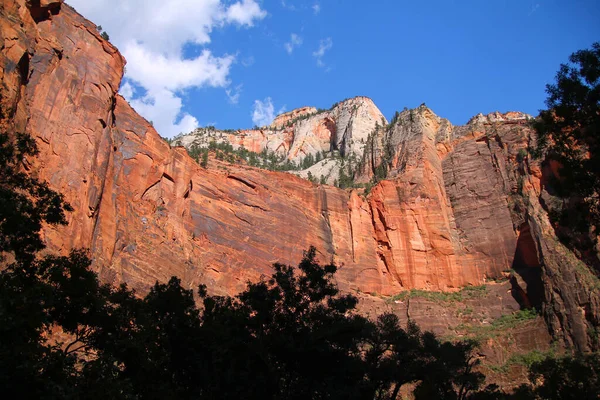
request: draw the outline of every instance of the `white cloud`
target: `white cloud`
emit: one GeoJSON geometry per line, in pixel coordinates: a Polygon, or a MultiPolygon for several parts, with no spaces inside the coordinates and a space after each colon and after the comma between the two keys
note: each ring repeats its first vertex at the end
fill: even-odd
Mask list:
{"type": "Polygon", "coordinates": [[[121,87],[119,91],[122,96],[128,101],[132,99],[135,93],[135,89],[134,88],[131,84],[130,82],[126,81],[121,87]]]}
{"type": "Polygon", "coordinates": [[[159,128],[158,131],[162,136],[168,137],[172,137],[182,132],[190,132],[199,126],[198,120],[194,117],[186,113],[182,115],[178,122],[175,122],[173,117],[180,114],[182,106],[182,99],[167,89],[163,89],[155,93],[149,94],[137,99],[130,100],[131,105],[142,115],[152,122],[155,128],[159,128]],[[162,126],[163,130],[159,130],[162,126]]]}
{"type": "Polygon", "coordinates": [[[321,6],[317,3],[315,3],[312,7],[314,14],[317,15],[319,14],[321,10],[321,6]]]}
{"type": "Polygon", "coordinates": [[[112,41],[122,52],[127,60],[127,70],[121,92],[127,98],[140,114],[152,121],[161,135],[171,136],[187,129],[192,130],[199,124],[195,117],[182,112],[183,106],[182,94],[188,89],[200,87],[229,87],[228,75],[236,56],[229,55],[215,56],[206,48],[199,55],[189,58],[184,57],[183,51],[184,45],[207,45],[210,41],[210,35],[213,29],[224,27],[228,24],[250,27],[265,17],[266,13],[255,0],[241,0],[234,2],[220,0],[68,0],[70,4],[85,16],[103,27],[110,36],[112,41]],[[145,90],[144,98],[136,98],[133,83],[145,90]]]}
{"type": "Polygon", "coordinates": [[[239,2],[232,5],[227,9],[227,17],[228,21],[232,22],[236,22],[241,25],[252,26],[255,19],[260,19],[264,18],[268,14],[253,0],[242,0],[242,3],[239,2]]]}
{"type": "Polygon", "coordinates": [[[317,65],[320,67],[325,67],[326,64],[322,60],[326,53],[328,51],[332,48],[333,44],[332,38],[328,37],[328,38],[321,40],[320,43],[318,50],[316,50],[313,54],[313,55],[316,59],[317,65]]]}
{"type": "Polygon", "coordinates": [[[236,86],[235,87],[226,89],[226,94],[231,104],[238,104],[241,94],[243,86],[243,84],[240,84],[236,86]]]}
{"type": "Polygon", "coordinates": [[[193,59],[184,59],[180,57],[155,53],[138,43],[131,42],[123,47],[123,51],[128,57],[128,64],[126,77],[138,83],[149,91],[155,91],[163,88],[172,91],[177,91],[192,87],[210,86],[215,87],[222,87],[228,84],[227,78],[230,67],[234,60],[233,56],[227,55],[223,57],[214,57],[209,50],[204,50],[200,55],[193,59]]]}
{"type": "Polygon", "coordinates": [[[252,120],[254,125],[262,127],[263,126],[267,126],[271,124],[275,117],[274,106],[270,97],[268,97],[263,101],[259,100],[255,100],[252,115],[252,120]]]}
{"type": "Polygon", "coordinates": [[[292,33],[290,39],[290,41],[285,43],[284,46],[288,54],[292,54],[295,47],[299,47],[303,42],[303,38],[298,35],[294,33],[292,33]]]}

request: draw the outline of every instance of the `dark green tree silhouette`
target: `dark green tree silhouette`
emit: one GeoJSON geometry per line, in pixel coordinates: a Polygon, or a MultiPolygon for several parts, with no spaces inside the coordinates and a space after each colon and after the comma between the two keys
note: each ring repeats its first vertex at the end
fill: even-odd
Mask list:
{"type": "Polygon", "coordinates": [[[534,363],[530,368],[529,378],[532,385],[523,385],[516,392],[512,398],[517,399],[560,400],[594,400],[600,398],[600,354],[596,353],[582,354],[560,358],[553,358],[549,357],[542,361],[534,363]]]}
{"type": "Polygon", "coordinates": [[[43,223],[54,224],[66,224],[65,212],[72,210],[60,194],[50,189],[46,183],[27,173],[25,169],[29,164],[27,158],[37,155],[38,151],[34,140],[29,136],[21,134],[11,135],[3,131],[0,136],[0,262],[3,257],[3,253],[12,253],[17,260],[31,260],[36,252],[41,250],[44,246],[39,234],[43,223]]]}
{"type": "Polygon", "coordinates": [[[393,314],[384,314],[379,317],[374,330],[369,337],[370,345],[365,357],[368,367],[367,377],[376,393],[376,399],[396,399],[401,388],[405,384],[416,381],[420,375],[419,370],[423,367],[418,358],[420,354],[421,342],[420,337],[421,333],[414,324],[410,322],[406,331],[401,329],[398,317],[393,314]]]}
{"type": "Polygon", "coordinates": [[[202,159],[200,164],[202,168],[206,169],[208,166],[208,157],[209,159],[208,149],[204,149],[202,152],[202,159]]]}
{"type": "Polygon", "coordinates": [[[68,257],[48,256],[39,260],[15,262],[0,273],[0,372],[0,387],[9,392],[32,398],[66,398],[76,393],[78,372],[77,363],[94,349],[89,342],[96,326],[105,312],[105,295],[112,290],[107,286],[100,286],[95,274],[88,269],[90,262],[84,252],[74,252],[68,257]]]}
{"type": "MultiPolygon", "coordinates": [[[[349,295],[341,295],[331,279],[337,268],[333,265],[320,266],[316,261],[316,250],[311,248],[298,266],[298,275],[294,268],[280,264],[274,264],[275,271],[270,279],[247,285],[247,289],[234,299],[206,297],[203,328],[212,331],[211,337],[232,339],[232,344],[224,348],[219,344],[214,344],[216,353],[226,351],[226,359],[233,359],[225,376],[215,377],[220,383],[213,393],[232,394],[220,398],[234,398],[239,395],[234,390],[240,390],[249,398],[290,399],[334,398],[369,398],[363,387],[364,367],[360,352],[369,324],[366,319],[353,313],[358,299],[349,295]]],[[[212,357],[219,363],[223,363],[223,357],[212,357]]],[[[215,371],[224,371],[221,364],[215,371]]]]}
{"type": "Polygon", "coordinates": [[[366,361],[369,368],[367,376],[375,391],[375,399],[397,399],[401,388],[406,384],[415,383],[416,387],[414,394],[416,399],[467,399],[472,394],[477,392],[486,378],[474,369],[479,364],[474,354],[476,343],[467,341],[454,343],[441,342],[430,332],[423,332],[410,320],[406,329],[401,329],[398,317],[393,314],[383,314],[378,318],[375,331],[369,336],[370,347],[366,354],[366,361]]]}
{"type": "Polygon", "coordinates": [[[421,354],[429,360],[424,363],[427,367],[427,372],[423,379],[417,386],[414,393],[417,400],[424,399],[439,399],[460,400],[467,399],[481,387],[485,380],[485,376],[476,370],[479,361],[474,353],[477,344],[472,341],[465,341],[454,343],[438,341],[432,333],[425,333],[422,338],[423,348],[421,354]]]}
{"type": "Polygon", "coordinates": [[[548,160],[554,160],[560,163],[560,180],[553,182],[553,187],[557,194],[566,199],[565,206],[555,218],[560,224],[585,234],[588,243],[579,243],[588,249],[595,240],[600,221],[600,43],[594,43],[590,49],[578,51],[571,55],[568,64],[562,64],[556,76],[556,83],[547,85],[546,90],[548,97],[546,101],[547,110],[542,110],[538,119],[534,125],[538,134],[537,156],[546,155],[548,160]],[[589,231],[593,226],[596,230],[596,234],[592,234],[590,239],[589,231]]]}

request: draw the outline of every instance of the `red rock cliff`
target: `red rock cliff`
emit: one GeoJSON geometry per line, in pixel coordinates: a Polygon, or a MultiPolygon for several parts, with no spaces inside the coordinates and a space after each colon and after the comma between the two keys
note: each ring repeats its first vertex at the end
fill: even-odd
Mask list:
{"type": "MultiPolygon", "coordinates": [[[[447,290],[484,283],[515,267],[515,253],[520,267],[542,271],[539,290],[548,307],[546,315],[551,328],[582,349],[591,345],[585,330],[597,324],[598,302],[587,286],[575,296],[552,297],[553,288],[584,281],[576,274],[562,282],[548,278],[548,271],[567,268],[563,249],[557,244],[539,202],[541,174],[535,165],[526,168],[516,161],[520,150],[527,147],[532,137],[524,116],[517,113],[477,116],[466,127],[455,127],[423,107],[403,113],[385,136],[374,136],[362,174],[368,180],[384,155],[392,157],[392,171],[365,199],[356,192],[315,185],[292,175],[211,161],[208,169],[200,168],[182,148],[172,148],[117,94],[125,61],[114,47],[100,37],[95,26],[60,1],[6,0],[0,8],[0,75],[4,123],[14,130],[30,132],[37,140],[41,152],[31,168],[65,196],[74,208],[67,227],[45,230],[49,246],[64,252],[75,247],[88,247],[103,281],[124,282],[143,292],[155,282],[177,274],[190,289],[203,282],[215,293],[232,294],[269,271],[274,261],[295,264],[309,245],[316,245],[322,261],[335,261],[340,267],[337,279],[344,290],[391,295],[408,288],[447,290]],[[530,199],[525,211],[515,212],[514,194],[530,199]]],[[[533,283],[523,282],[525,296],[532,294],[533,283]]]]}

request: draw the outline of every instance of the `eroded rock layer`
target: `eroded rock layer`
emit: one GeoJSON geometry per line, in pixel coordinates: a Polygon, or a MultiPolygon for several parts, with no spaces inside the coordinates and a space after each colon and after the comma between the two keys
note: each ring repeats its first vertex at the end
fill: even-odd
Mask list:
{"type": "Polygon", "coordinates": [[[290,174],[273,172],[211,160],[206,170],[193,161],[182,147],[172,148],[117,93],[125,61],[115,48],[101,37],[95,26],[60,1],[5,0],[0,8],[0,53],[3,123],[9,130],[29,132],[38,142],[41,154],[28,167],[63,194],[73,207],[67,227],[45,229],[46,239],[52,249],[65,252],[78,247],[90,248],[95,268],[105,282],[125,282],[144,293],[153,283],[177,274],[190,289],[204,282],[214,294],[233,294],[269,271],[272,262],[296,264],[310,244],[317,248],[321,261],[333,261],[340,266],[337,278],[342,289],[368,295],[393,295],[405,289],[454,290],[467,285],[479,285],[505,276],[519,257],[519,267],[541,270],[537,283],[524,281],[520,286],[522,301],[529,302],[535,286],[553,331],[564,330],[565,341],[584,349],[592,345],[586,330],[598,325],[598,298],[587,285],[578,294],[554,299],[558,288],[583,280],[574,271],[561,281],[547,274],[546,264],[557,270],[567,267],[552,254],[569,252],[555,244],[553,233],[538,200],[542,193],[540,167],[527,161],[526,150],[532,137],[525,115],[518,113],[479,115],[463,127],[455,127],[424,106],[401,113],[388,128],[377,131],[376,124],[388,124],[369,98],[354,98],[320,114],[308,109],[280,117],[270,129],[273,136],[265,141],[265,130],[250,131],[227,139],[256,152],[268,146],[294,157],[333,145],[342,154],[352,152],[362,154],[363,160],[358,178],[369,182],[383,161],[390,164],[387,178],[376,185],[369,194],[314,184],[290,174]]]}

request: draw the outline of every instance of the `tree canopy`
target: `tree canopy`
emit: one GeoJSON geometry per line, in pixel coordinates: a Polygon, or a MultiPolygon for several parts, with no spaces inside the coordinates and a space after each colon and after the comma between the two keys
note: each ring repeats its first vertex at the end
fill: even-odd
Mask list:
{"type": "Polygon", "coordinates": [[[27,165],[27,157],[36,156],[38,151],[34,141],[28,135],[18,134],[12,137],[7,133],[0,133],[0,261],[3,253],[12,253],[18,260],[29,259],[38,251],[44,247],[39,235],[43,223],[56,224],[65,224],[65,211],[70,211],[71,207],[64,201],[62,195],[50,189],[46,183],[28,174],[24,169],[27,165]]]}
{"type": "Polygon", "coordinates": [[[556,219],[563,225],[589,236],[590,230],[593,243],[600,227],[600,43],[594,43],[591,48],[575,52],[570,56],[568,64],[562,64],[556,76],[556,83],[547,85],[546,90],[548,96],[546,103],[548,109],[540,111],[540,116],[535,124],[538,135],[538,144],[537,153],[557,162],[561,165],[560,172],[560,179],[552,183],[557,194],[565,199],[564,206],[556,219]]]}

